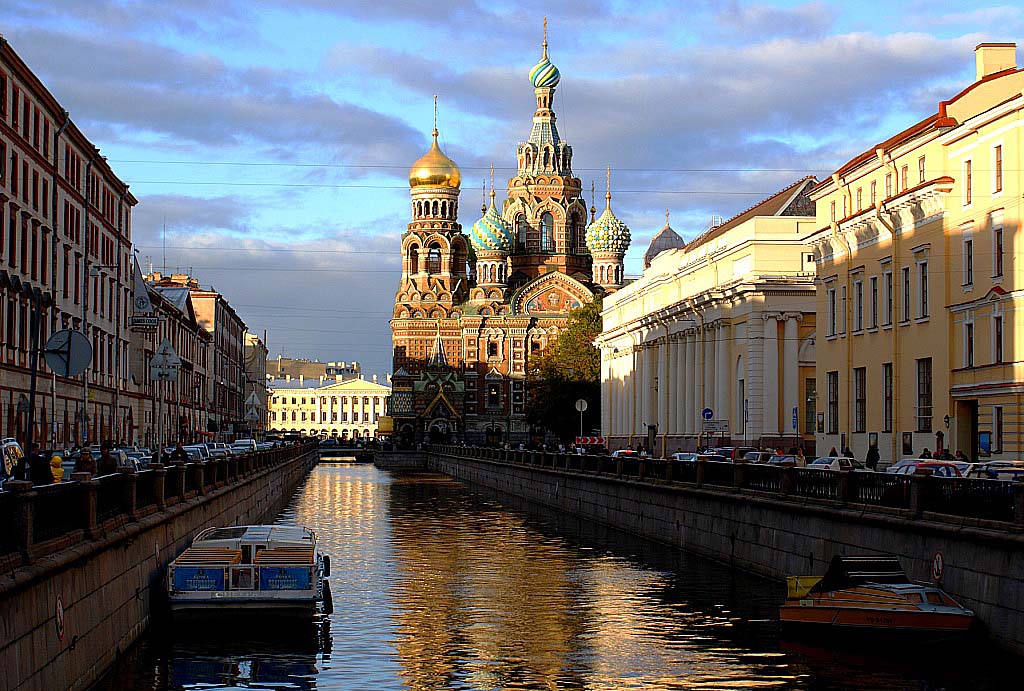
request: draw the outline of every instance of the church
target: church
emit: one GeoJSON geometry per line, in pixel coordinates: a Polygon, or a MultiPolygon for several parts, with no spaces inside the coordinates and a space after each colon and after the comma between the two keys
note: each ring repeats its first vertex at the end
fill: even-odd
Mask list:
{"type": "Polygon", "coordinates": [[[530,364],[565,327],[570,311],[623,286],[623,261],[630,242],[630,229],[612,213],[609,182],[605,208],[599,218],[593,205],[587,212],[580,179],[572,171],[572,147],[558,135],[553,101],[561,73],[549,59],[546,29],[541,58],[528,74],[537,102],[528,139],[516,145],[516,174],[508,180],[506,198],[498,208],[492,183],[489,200],[467,235],[458,220],[461,170],[440,148],[435,122],[431,147],[410,169],[411,220],[401,240],[402,272],[391,321],[393,341],[393,377],[389,411],[397,440],[403,443],[430,441],[464,441],[470,444],[522,443],[538,433],[526,424],[527,376],[530,364]]]}

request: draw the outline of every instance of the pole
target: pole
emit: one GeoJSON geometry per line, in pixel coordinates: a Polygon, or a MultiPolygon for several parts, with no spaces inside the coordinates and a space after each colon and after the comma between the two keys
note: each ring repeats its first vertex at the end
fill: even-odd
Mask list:
{"type": "Polygon", "coordinates": [[[580,437],[583,437],[583,415],[584,411],[580,409],[580,437]]]}
{"type": "Polygon", "coordinates": [[[52,417],[53,417],[51,425],[51,447],[55,449],[57,446],[57,420],[56,397],[56,373],[52,373],[51,399],[52,417]]]}
{"type": "Polygon", "coordinates": [[[34,440],[35,408],[39,360],[39,344],[40,314],[41,306],[39,300],[33,299],[31,303],[30,320],[31,336],[30,385],[28,419],[28,428],[26,434],[26,454],[31,455],[34,440]]]}
{"type": "Polygon", "coordinates": [[[154,382],[154,387],[157,392],[158,414],[158,419],[156,428],[157,442],[157,446],[160,462],[163,463],[164,461],[163,457],[164,453],[163,444],[163,420],[162,416],[163,400],[160,389],[160,381],[159,379],[154,382]]]}

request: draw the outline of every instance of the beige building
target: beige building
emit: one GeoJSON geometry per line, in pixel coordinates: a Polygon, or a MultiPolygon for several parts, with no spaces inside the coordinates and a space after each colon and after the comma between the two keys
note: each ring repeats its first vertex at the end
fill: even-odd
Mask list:
{"type": "Polygon", "coordinates": [[[870,441],[877,439],[883,462],[946,446],[977,456],[1020,458],[1022,449],[1020,418],[1024,368],[1019,360],[1024,299],[1017,287],[1022,271],[1016,260],[1024,249],[1021,233],[1021,134],[1024,123],[1024,71],[1017,70],[1014,44],[980,44],[976,49],[976,81],[940,104],[932,115],[850,160],[814,190],[818,230],[810,238],[818,272],[817,314],[822,325],[817,351],[819,449],[848,444],[859,459],[865,456],[870,441]]]}
{"type": "Polygon", "coordinates": [[[244,348],[244,369],[246,380],[245,409],[245,418],[249,425],[252,434],[262,438],[267,429],[268,412],[267,365],[267,348],[263,340],[256,334],[246,332],[244,348]]]}
{"type": "Polygon", "coordinates": [[[328,383],[322,378],[308,380],[303,377],[273,382],[269,391],[269,424],[271,432],[297,432],[304,435],[348,439],[376,437],[378,419],[385,414],[385,403],[392,390],[389,386],[378,384],[374,375],[373,380],[351,379],[328,383]]]}
{"type": "Polygon", "coordinates": [[[701,443],[793,446],[813,444],[806,401],[815,399],[814,360],[815,325],[814,266],[802,239],[814,229],[813,206],[808,197],[815,180],[806,177],[742,213],[710,229],[682,248],[657,253],[640,279],[604,299],[603,332],[598,339],[602,363],[602,431],[612,449],[648,442],[651,435],[655,436],[655,454],[694,449],[701,443]],[[722,432],[702,436],[705,408],[722,432]]]}
{"type": "Polygon", "coordinates": [[[340,361],[322,362],[318,360],[310,360],[302,358],[289,358],[279,354],[276,358],[268,359],[266,365],[266,371],[273,379],[283,379],[287,376],[294,378],[301,376],[312,379],[322,376],[340,380],[357,378],[361,377],[361,364],[355,361],[350,362],[340,361]]]}

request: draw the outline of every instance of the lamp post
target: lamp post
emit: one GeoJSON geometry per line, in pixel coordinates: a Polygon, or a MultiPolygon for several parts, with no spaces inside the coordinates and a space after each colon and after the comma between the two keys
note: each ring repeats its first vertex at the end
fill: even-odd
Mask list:
{"type": "Polygon", "coordinates": [[[31,303],[30,316],[30,388],[28,401],[27,422],[27,428],[25,438],[25,449],[27,453],[31,454],[34,441],[35,410],[40,348],[40,334],[42,311],[52,306],[53,300],[50,294],[25,282],[9,280],[10,286],[20,292],[31,303]]]}

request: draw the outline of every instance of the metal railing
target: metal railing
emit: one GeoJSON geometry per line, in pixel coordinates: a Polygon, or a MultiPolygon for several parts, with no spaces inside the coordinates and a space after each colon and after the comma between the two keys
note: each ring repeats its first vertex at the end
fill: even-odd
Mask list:
{"type": "Polygon", "coordinates": [[[212,459],[204,463],[173,464],[166,466],[155,464],[140,472],[123,471],[110,475],[94,477],[87,473],[74,473],[71,481],[36,487],[25,481],[7,481],[0,497],[0,561],[0,566],[10,569],[66,547],[69,540],[98,538],[110,529],[224,487],[242,483],[257,474],[311,453],[317,447],[315,442],[276,448],[225,459],[212,459]]]}
{"type": "Polygon", "coordinates": [[[894,511],[911,518],[919,518],[927,511],[930,519],[947,520],[973,519],[1015,524],[1015,530],[1024,524],[1024,481],[1010,482],[996,480],[934,477],[927,475],[899,475],[867,471],[838,471],[745,463],[718,462],[699,460],[691,462],[602,455],[585,455],[442,445],[428,447],[428,452],[454,458],[482,460],[651,483],[671,484],[771,496],[781,500],[815,500],[831,505],[854,506],[867,510],[894,511]]]}

